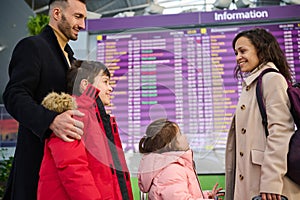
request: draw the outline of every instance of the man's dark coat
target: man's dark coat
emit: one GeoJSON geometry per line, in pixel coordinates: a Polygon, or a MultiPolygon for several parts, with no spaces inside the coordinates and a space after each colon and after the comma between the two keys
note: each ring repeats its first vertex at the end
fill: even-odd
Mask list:
{"type": "Polygon", "coordinates": [[[40,103],[47,94],[54,91],[59,92],[66,91],[66,73],[69,67],[68,63],[53,31],[50,26],[46,26],[40,35],[28,37],[20,41],[16,46],[13,52],[9,67],[9,75],[10,79],[5,89],[3,96],[4,103],[7,110],[19,123],[18,138],[14,158],[12,170],[9,178],[6,192],[3,200],[32,200],[36,199],[38,181],[40,165],[43,157],[44,139],[50,135],[49,125],[52,123],[57,114],[44,108],[40,103]]]}

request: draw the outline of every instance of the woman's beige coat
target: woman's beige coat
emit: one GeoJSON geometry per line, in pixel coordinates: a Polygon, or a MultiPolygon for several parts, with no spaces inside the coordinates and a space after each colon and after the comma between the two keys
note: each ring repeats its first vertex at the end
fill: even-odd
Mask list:
{"type": "Polygon", "coordinates": [[[256,79],[263,70],[269,67],[276,68],[273,63],[268,63],[267,65],[259,67],[252,72],[250,76],[246,78],[243,84],[242,90],[233,120],[228,135],[226,151],[226,200],[251,200],[253,196],[263,193],[278,193],[287,196],[289,200],[300,200],[300,186],[295,184],[285,175],[287,168],[287,156],[290,138],[294,132],[294,124],[293,119],[290,113],[290,103],[286,92],[287,86],[285,78],[278,73],[272,72],[265,74],[262,79],[263,97],[266,107],[268,119],[268,127],[269,133],[268,140],[266,137],[256,97],[256,79]]]}

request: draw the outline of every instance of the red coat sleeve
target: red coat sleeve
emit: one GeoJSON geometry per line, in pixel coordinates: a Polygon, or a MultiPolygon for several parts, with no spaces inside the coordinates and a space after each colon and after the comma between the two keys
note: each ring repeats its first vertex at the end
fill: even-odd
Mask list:
{"type": "Polygon", "coordinates": [[[82,140],[77,140],[73,142],[65,142],[55,136],[49,140],[48,146],[50,150],[56,166],[59,176],[61,182],[70,199],[75,200],[98,200],[102,198],[95,184],[95,182],[90,170],[89,171],[87,156],[84,144],[82,140]]]}

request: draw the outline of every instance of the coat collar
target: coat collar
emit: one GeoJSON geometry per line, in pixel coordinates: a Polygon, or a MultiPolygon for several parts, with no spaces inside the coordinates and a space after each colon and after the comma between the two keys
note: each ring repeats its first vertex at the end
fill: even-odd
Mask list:
{"type": "MultiPolygon", "coordinates": [[[[51,48],[52,49],[55,51],[58,51],[56,52],[61,55],[59,56],[64,60],[66,68],[69,69],[70,66],[63,52],[63,50],[60,45],[56,36],[51,26],[47,25],[46,25],[42,32],[40,34],[41,37],[45,39],[51,48]]],[[[65,49],[69,50],[70,53],[71,51],[71,58],[74,54],[74,53],[70,46],[69,47],[68,42],[65,46],[65,49]]],[[[69,57],[70,62],[72,62],[75,58],[70,59],[69,57]]]]}
{"type": "Polygon", "coordinates": [[[273,68],[277,70],[278,70],[274,64],[275,63],[269,62],[267,64],[261,65],[254,69],[248,77],[244,80],[243,85],[243,86],[247,86],[251,85],[254,81],[256,81],[258,77],[262,72],[263,71],[268,68],[273,68]]]}
{"type": "Polygon", "coordinates": [[[78,97],[76,97],[76,100],[78,104],[78,107],[88,107],[95,106],[95,102],[99,94],[100,90],[99,90],[93,86],[94,85],[89,84],[82,94],[78,97]]]}
{"type": "Polygon", "coordinates": [[[64,50],[65,47],[68,42],[68,41],[67,37],[63,35],[60,31],[54,28],[53,26],[49,25],[52,29],[54,33],[56,36],[58,42],[62,50],[64,50]]]}
{"type": "Polygon", "coordinates": [[[48,25],[46,25],[42,32],[40,34],[44,39],[45,37],[48,42],[49,40],[49,44],[50,44],[56,48],[61,50],[61,48],[59,44],[56,36],[52,28],[48,25]]]}

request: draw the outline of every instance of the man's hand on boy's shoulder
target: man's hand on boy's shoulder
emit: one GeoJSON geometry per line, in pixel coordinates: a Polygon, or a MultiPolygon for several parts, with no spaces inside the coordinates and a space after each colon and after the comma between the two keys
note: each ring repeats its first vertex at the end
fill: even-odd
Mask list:
{"type": "Polygon", "coordinates": [[[50,128],[56,136],[60,138],[64,141],[67,142],[71,142],[75,140],[75,139],[80,140],[83,133],[84,124],[80,121],[73,118],[73,116],[83,117],[85,113],[83,113],[78,110],[68,110],[56,116],[50,126],[50,128]]]}

